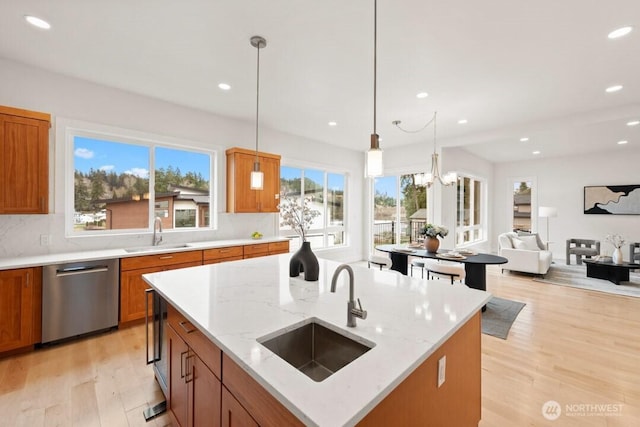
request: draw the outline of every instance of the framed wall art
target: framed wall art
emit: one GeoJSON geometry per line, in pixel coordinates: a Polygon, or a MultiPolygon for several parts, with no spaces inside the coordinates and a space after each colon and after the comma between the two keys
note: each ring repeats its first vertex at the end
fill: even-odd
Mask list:
{"type": "Polygon", "coordinates": [[[598,186],[584,186],[584,214],[602,214],[625,215],[640,215],[640,184],[634,185],[620,185],[598,186]]]}

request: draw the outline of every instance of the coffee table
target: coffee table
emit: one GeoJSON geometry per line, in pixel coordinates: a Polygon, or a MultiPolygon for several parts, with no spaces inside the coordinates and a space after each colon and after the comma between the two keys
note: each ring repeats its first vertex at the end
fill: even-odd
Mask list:
{"type": "Polygon", "coordinates": [[[629,271],[631,270],[640,269],[640,264],[624,262],[620,264],[616,264],[612,262],[604,262],[587,259],[583,259],[583,261],[586,265],[587,269],[586,276],[588,277],[608,280],[616,285],[620,285],[620,282],[629,281],[629,271]]]}

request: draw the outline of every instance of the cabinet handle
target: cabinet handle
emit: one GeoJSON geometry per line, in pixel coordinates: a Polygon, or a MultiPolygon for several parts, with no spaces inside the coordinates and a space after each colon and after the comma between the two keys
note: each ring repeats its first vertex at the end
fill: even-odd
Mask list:
{"type": "Polygon", "coordinates": [[[171,255],[167,255],[165,256],[160,256],[159,259],[162,260],[171,259],[174,257],[171,255]]]}
{"type": "Polygon", "coordinates": [[[30,287],[31,277],[30,272],[27,272],[26,275],[26,288],[29,288],[30,287]]]}
{"type": "Polygon", "coordinates": [[[219,250],[219,253],[226,253],[231,251],[228,249],[224,250],[219,250]]]}
{"type": "Polygon", "coordinates": [[[185,367],[186,363],[185,362],[186,360],[185,355],[187,355],[189,351],[188,350],[184,352],[181,352],[180,356],[181,358],[181,371],[180,369],[181,375],[180,373],[180,378],[185,378],[185,367]]]}
{"type": "Polygon", "coordinates": [[[195,331],[197,329],[193,328],[189,328],[186,326],[184,325],[189,324],[192,326],[189,321],[181,321],[183,322],[179,322],[179,324],[184,331],[188,334],[189,334],[195,331]]]}
{"type": "Polygon", "coordinates": [[[185,383],[189,383],[193,381],[194,377],[193,366],[194,364],[189,362],[195,357],[195,354],[190,354],[185,358],[186,364],[186,368],[185,383]]]}

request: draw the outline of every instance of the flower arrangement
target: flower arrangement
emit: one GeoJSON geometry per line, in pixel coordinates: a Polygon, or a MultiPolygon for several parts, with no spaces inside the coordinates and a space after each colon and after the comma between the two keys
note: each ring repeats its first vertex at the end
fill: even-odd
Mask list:
{"type": "Polygon", "coordinates": [[[300,204],[300,198],[293,198],[284,194],[281,198],[281,202],[278,207],[281,213],[281,226],[288,226],[299,234],[304,243],[306,240],[306,233],[309,229],[314,218],[320,215],[320,211],[309,208],[310,198],[304,198],[300,204]]]}
{"type": "Polygon", "coordinates": [[[421,235],[431,237],[443,237],[447,235],[448,234],[448,230],[446,227],[442,226],[435,225],[428,223],[427,223],[420,233],[421,235]]]}
{"type": "Polygon", "coordinates": [[[611,235],[607,235],[606,237],[606,241],[611,244],[617,249],[620,249],[626,242],[624,238],[621,235],[617,234],[613,234],[611,235]]]}

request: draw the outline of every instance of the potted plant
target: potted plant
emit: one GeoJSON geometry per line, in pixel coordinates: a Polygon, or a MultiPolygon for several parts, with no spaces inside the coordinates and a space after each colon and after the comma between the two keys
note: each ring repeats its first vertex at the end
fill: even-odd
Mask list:
{"type": "Polygon", "coordinates": [[[618,234],[606,235],[606,241],[614,246],[614,250],[612,255],[612,259],[613,263],[618,264],[623,264],[623,256],[621,248],[626,242],[622,236],[618,234]]]}
{"type": "Polygon", "coordinates": [[[294,198],[287,195],[282,195],[279,207],[281,214],[281,226],[287,226],[298,233],[301,239],[302,244],[300,248],[292,257],[290,261],[290,277],[295,277],[299,276],[300,272],[304,272],[304,279],[307,281],[314,281],[318,280],[319,270],[319,266],[317,258],[311,249],[310,244],[306,239],[308,231],[313,221],[313,219],[320,215],[320,211],[310,208],[311,198],[304,198],[301,203],[299,198],[294,198]]]}
{"type": "Polygon", "coordinates": [[[425,237],[424,245],[426,250],[433,253],[437,252],[440,244],[438,237],[443,237],[448,234],[448,230],[446,227],[427,223],[422,230],[420,234],[425,237]]]}

